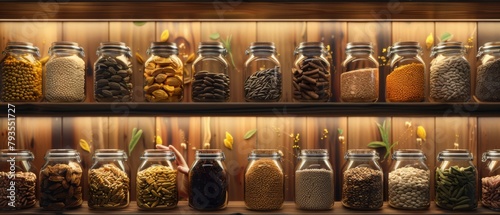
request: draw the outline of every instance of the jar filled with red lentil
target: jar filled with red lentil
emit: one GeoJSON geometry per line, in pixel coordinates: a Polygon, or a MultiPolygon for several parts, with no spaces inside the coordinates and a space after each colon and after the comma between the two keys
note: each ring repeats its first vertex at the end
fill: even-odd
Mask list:
{"type": "Polygon", "coordinates": [[[477,57],[479,58],[479,64],[477,68],[476,77],[476,83],[474,91],[474,98],[479,102],[500,102],[500,86],[499,82],[500,78],[500,42],[490,42],[483,44],[479,49],[477,57]]]}
{"type": "Polygon", "coordinates": [[[376,102],[379,97],[379,64],[374,56],[374,52],[372,43],[366,42],[352,42],[347,44],[346,51],[345,50],[347,56],[342,65],[343,69],[340,78],[340,100],[343,102],[376,102]]]}

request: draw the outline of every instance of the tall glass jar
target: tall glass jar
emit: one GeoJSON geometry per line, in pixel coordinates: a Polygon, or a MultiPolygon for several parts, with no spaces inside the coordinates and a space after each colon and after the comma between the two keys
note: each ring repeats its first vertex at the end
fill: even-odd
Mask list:
{"type": "Polygon", "coordinates": [[[328,210],[333,208],[334,202],[334,174],[333,169],[329,161],[329,155],[327,149],[305,149],[300,152],[299,163],[296,168],[295,175],[295,203],[297,208],[305,210],[328,210]]]}
{"type": "Polygon", "coordinates": [[[45,65],[44,82],[44,98],[50,102],[80,102],[84,101],[86,97],[85,92],[85,61],[83,60],[84,54],[84,49],[78,45],[80,44],[73,42],[53,42],[49,50],[50,57],[45,65]]]}
{"type": "Polygon", "coordinates": [[[192,68],[194,76],[192,87],[192,100],[196,102],[227,102],[230,98],[230,79],[227,60],[226,62],[225,56],[227,52],[222,43],[218,42],[200,42],[198,49],[198,56],[193,63],[192,68]]]}
{"type": "Polygon", "coordinates": [[[47,210],[59,210],[76,208],[81,206],[83,201],[82,194],[82,168],[80,162],[81,162],[79,153],[75,150],[71,149],[51,149],[46,153],[45,158],[46,162],[41,169],[39,176],[41,193],[40,198],[40,206],[47,210]]]}
{"type": "Polygon", "coordinates": [[[342,204],[348,208],[362,210],[375,210],[380,209],[383,205],[383,170],[378,162],[379,156],[375,150],[365,149],[353,149],[347,151],[345,156],[346,162],[343,168],[342,197],[342,204]]]}
{"type": "Polygon", "coordinates": [[[327,52],[322,42],[302,42],[295,50],[296,59],[295,60],[292,69],[292,88],[294,101],[303,102],[313,102],[315,101],[324,102],[328,101],[331,95],[331,82],[330,63],[327,59],[327,52]]]}
{"type": "Polygon", "coordinates": [[[37,190],[37,182],[36,169],[33,165],[34,156],[29,150],[12,150],[4,149],[0,151],[0,188],[1,186],[0,193],[1,198],[0,203],[0,210],[18,210],[32,207],[36,204],[37,190]]]}
{"type": "Polygon", "coordinates": [[[477,182],[477,171],[472,162],[473,158],[472,154],[468,150],[460,149],[455,149],[451,150],[445,150],[439,153],[438,157],[439,165],[436,170],[435,185],[435,189],[436,193],[435,198],[436,205],[444,209],[455,210],[472,210],[477,208],[477,198],[476,194],[477,182]]]}
{"type": "Polygon", "coordinates": [[[253,210],[276,210],[282,207],[284,200],[284,186],[285,180],[281,160],[280,150],[272,149],[254,149],[250,154],[248,158],[249,162],[245,170],[244,185],[244,200],[246,208],[253,210]]]}
{"type": "Polygon", "coordinates": [[[88,172],[89,184],[89,194],[88,207],[94,209],[118,209],[128,207],[130,200],[130,184],[129,169],[126,162],[127,156],[123,150],[113,149],[99,149],[95,151],[93,158],[94,163],[88,172]]]}
{"type": "Polygon", "coordinates": [[[196,151],[196,158],[189,172],[189,184],[188,188],[189,194],[189,206],[194,209],[203,211],[210,210],[218,210],[226,208],[228,201],[228,177],[225,165],[223,161],[225,157],[223,152],[219,149],[201,149],[196,151]]]}
{"type": "Polygon", "coordinates": [[[426,157],[421,150],[411,149],[404,149],[395,151],[392,158],[394,161],[388,176],[389,205],[395,208],[412,210],[427,209],[430,205],[430,171],[425,162],[426,157]]]}
{"type": "Polygon", "coordinates": [[[167,209],[176,208],[178,201],[177,172],[172,163],[175,159],[175,155],[172,151],[168,151],[156,149],[147,149],[141,157],[142,161],[138,169],[136,181],[136,194],[137,204],[140,209],[150,210],[157,209],[167,209]]]}
{"type": "Polygon", "coordinates": [[[465,56],[466,50],[461,42],[441,42],[432,49],[431,57],[436,57],[431,61],[429,87],[429,100],[433,102],[466,102],[470,100],[471,94],[471,76],[470,78],[471,71],[469,63],[465,56]]]}
{"type": "Polygon", "coordinates": [[[498,80],[500,80],[500,42],[488,42],[479,48],[478,55],[479,60],[476,75],[476,83],[474,91],[474,96],[477,101],[482,102],[500,102],[500,84],[498,84],[498,80]]]}
{"type": "Polygon", "coordinates": [[[146,101],[153,102],[179,102],[183,100],[184,92],[184,82],[183,63],[178,56],[178,49],[176,43],[166,42],[153,42],[148,50],[149,58],[145,63],[144,76],[145,77],[144,84],[144,93],[146,101]]]}
{"type": "Polygon", "coordinates": [[[120,42],[101,42],[97,52],[98,58],[94,64],[94,97],[97,102],[128,102],[132,101],[133,86],[132,77],[133,77],[132,64],[130,60],[131,54],[130,48],[125,45],[127,44],[120,42]]]}
{"type": "Polygon", "coordinates": [[[372,43],[366,42],[352,42],[347,44],[345,52],[347,56],[342,65],[343,68],[340,77],[340,100],[343,102],[376,102],[379,97],[379,65],[375,57],[373,56],[374,52],[372,43]]]}
{"type": "Polygon", "coordinates": [[[0,100],[6,102],[36,102],[41,101],[43,97],[42,88],[42,64],[37,60],[40,55],[39,53],[39,49],[31,43],[25,42],[8,42],[4,51],[3,52],[4,57],[0,61],[0,100]]]}
{"type": "Polygon", "coordinates": [[[276,57],[276,49],[273,42],[253,42],[246,51],[246,53],[249,57],[245,63],[244,84],[244,91],[245,101],[250,102],[275,102],[280,100],[282,96],[282,76],[280,63],[276,57]]]}
{"type": "Polygon", "coordinates": [[[486,207],[496,211],[500,211],[500,153],[500,149],[494,149],[483,153],[482,161],[486,163],[483,173],[483,177],[481,179],[482,188],[482,192],[481,201],[482,205],[486,207]]]}
{"type": "Polygon", "coordinates": [[[424,76],[426,69],[425,63],[421,57],[422,53],[422,49],[418,42],[408,41],[406,42],[397,42],[388,50],[388,56],[390,59],[390,65],[391,71],[386,78],[386,88],[385,92],[386,102],[422,102],[425,98],[425,78],[424,76]]]}

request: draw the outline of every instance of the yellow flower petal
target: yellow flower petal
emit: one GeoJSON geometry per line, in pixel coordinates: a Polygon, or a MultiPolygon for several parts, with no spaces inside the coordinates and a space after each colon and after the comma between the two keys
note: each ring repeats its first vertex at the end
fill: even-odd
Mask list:
{"type": "Polygon", "coordinates": [[[232,144],[233,143],[233,139],[232,135],[228,132],[226,131],[225,135],[227,140],[232,144]]]}
{"type": "Polygon", "coordinates": [[[426,132],[423,126],[418,126],[417,129],[417,136],[423,140],[424,141],[426,141],[426,132]]]}
{"type": "Polygon", "coordinates": [[[167,42],[169,37],[169,32],[168,30],[164,30],[161,35],[160,41],[163,42],[167,42]]]}
{"type": "Polygon", "coordinates": [[[232,150],[233,146],[232,141],[231,143],[228,139],[224,139],[224,146],[230,150],[232,150]]]}
{"type": "Polygon", "coordinates": [[[156,136],[156,144],[158,145],[162,145],[162,140],[161,136],[157,135],[159,136],[156,136]]]}
{"type": "Polygon", "coordinates": [[[79,144],[81,148],[85,151],[89,152],[90,154],[90,146],[84,139],[80,139],[79,144]]]}

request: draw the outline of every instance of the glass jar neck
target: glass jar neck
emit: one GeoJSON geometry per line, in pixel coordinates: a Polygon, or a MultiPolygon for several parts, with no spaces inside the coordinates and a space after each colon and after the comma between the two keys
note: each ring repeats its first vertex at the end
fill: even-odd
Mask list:
{"type": "Polygon", "coordinates": [[[40,57],[39,49],[31,44],[33,43],[23,42],[8,42],[4,51],[2,52],[4,55],[8,53],[23,54],[28,53],[33,55],[37,57],[40,57]]]}
{"type": "Polygon", "coordinates": [[[149,149],[144,152],[140,159],[143,160],[156,160],[154,161],[162,160],[166,160],[171,161],[175,160],[175,154],[171,151],[162,150],[158,149],[149,149]]]}
{"type": "Polygon", "coordinates": [[[51,47],[49,48],[49,52],[47,52],[51,55],[78,55],[83,58],[85,56],[83,48],[78,45],[78,43],[72,42],[68,42],[64,41],[62,42],[53,42],[51,47]]]}
{"type": "Polygon", "coordinates": [[[473,160],[473,156],[468,150],[462,149],[449,149],[451,150],[446,150],[439,153],[437,157],[438,161],[450,160],[463,161],[471,161],[473,160]]]}
{"type": "Polygon", "coordinates": [[[483,153],[482,158],[482,162],[485,162],[489,160],[500,161],[500,149],[494,149],[483,153]]]}
{"type": "Polygon", "coordinates": [[[255,149],[250,153],[249,158],[250,160],[255,159],[265,158],[274,159],[280,159],[281,157],[281,151],[274,149],[255,149]]]}
{"type": "Polygon", "coordinates": [[[4,149],[0,151],[0,160],[3,161],[7,161],[11,160],[18,161],[30,161],[34,159],[34,156],[32,152],[28,150],[20,150],[22,149],[12,150],[4,149]]]}
{"type": "Polygon", "coordinates": [[[80,162],[80,155],[78,151],[71,149],[52,149],[48,151],[45,157],[45,160],[50,161],[73,161],[80,162]]]}
{"type": "Polygon", "coordinates": [[[377,160],[379,159],[379,155],[378,154],[375,150],[365,149],[351,149],[353,150],[348,150],[344,158],[347,160],[377,160]]]}
{"type": "Polygon", "coordinates": [[[166,55],[177,55],[178,53],[178,49],[176,45],[176,43],[166,42],[152,42],[150,48],[147,50],[147,54],[150,55],[161,55],[159,56],[166,55]]]}
{"type": "Polygon", "coordinates": [[[195,156],[197,160],[224,160],[225,158],[224,154],[221,150],[217,149],[199,149],[201,150],[197,150],[195,156]]]}
{"type": "Polygon", "coordinates": [[[200,42],[199,46],[198,47],[198,53],[202,56],[225,56],[227,52],[222,43],[218,42],[200,42]]]}
{"type": "Polygon", "coordinates": [[[127,160],[127,156],[125,152],[123,150],[115,149],[100,149],[96,151],[93,157],[94,161],[104,161],[121,160],[125,161],[127,160]]]}

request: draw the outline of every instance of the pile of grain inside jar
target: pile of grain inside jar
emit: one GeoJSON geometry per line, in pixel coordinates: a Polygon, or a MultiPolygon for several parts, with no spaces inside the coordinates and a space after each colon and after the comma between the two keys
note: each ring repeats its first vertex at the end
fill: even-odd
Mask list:
{"type": "Polygon", "coordinates": [[[333,185],[334,175],[332,170],[320,169],[304,169],[302,170],[297,170],[295,178],[295,203],[297,207],[301,209],[312,210],[324,210],[331,209],[334,203],[334,187],[333,185]]]}
{"type": "Polygon", "coordinates": [[[437,168],[436,173],[436,194],[435,199],[436,205],[442,208],[454,210],[468,210],[477,208],[476,189],[476,171],[473,166],[465,167],[451,166],[450,168],[444,169],[437,168]]]}
{"type": "Polygon", "coordinates": [[[500,101],[500,82],[499,84],[500,76],[500,59],[495,59],[497,60],[490,61],[478,67],[477,74],[475,94],[477,98],[481,101],[496,102],[500,101]]]}
{"type": "Polygon", "coordinates": [[[386,79],[386,100],[393,102],[418,102],[424,100],[424,73],[425,69],[423,64],[411,63],[412,64],[405,65],[398,67],[391,72],[386,79]]]}
{"type": "Polygon", "coordinates": [[[81,180],[82,176],[82,170],[79,164],[74,162],[70,162],[67,164],[61,164],[49,165],[41,171],[40,178],[41,184],[41,193],[40,206],[48,210],[59,210],[80,207],[83,201],[81,180]]]}
{"type": "Polygon", "coordinates": [[[349,71],[341,74],[341,87],[340,92],[342,101],[347,102],[372,102],[377,100],[378,98],[379,83],[378,82],[378,68],[364,68],[366,69],[361,69],[349,71]]]}
{"type": "Polygon", "coordinates": [[[356,167],[346,170],[344,173],[343,180],[342,197],[342,201],[343,205],[350,208],[359,209],[377,209],[383,206],[383,184],[382,179],[383,175],[382,171],[366,167],[356,167]]]}
{"type": "Polygon", "coordinates": [[[176,206],[178,202],[177,178],[177,171],[169,167],[161,165],[154,165],[137,173],[137,203],[139,207],[144,208],[171,208],[176,206]]]}
{"type": "Polygon", "coordinates": [[[2,69],[0,78],[2,85],[0,91],[0,100],[5,101],[39,101],[42,97],[42,67],[41,63],[37,61],[33,62],[29,62],[28,57],[23,56],[19,59],[9,54],[1,63],[2,69]]]}
{"type": "Polygon", "coordinates": [[[281,208],[284,201],[284,175],[275,160],[269,159],[260,159],[255,161],[251,167],[246,171],[245,178],[244,198],[246,207],[253,210],[275,210],[281,208]]]}
{"type": "Polygon", "coordinates": [[[45,98],[49,101],[57,102],[78,101],[83,101],[85,98],[85,62],[79,57],[75,55],[59,57],[48,60],[46,65],[45,78],[45,90],[44,88],[45,98]]]}
{"type": "Polygon", "coordinates": [[[90,207],[97,208],[112,208],[117,207],[124,206],[128,205],[129,201],[129,178],[127,174],[119,168],[113,164],[106,164],[101,167],[96,169],[91,169],[89,172],[89,188],[90,186],[89,194],[89,198],[88,203],[90,207]]]}
{"type": "Polygon", "coordinates": [[[0,209],[21,209],[31,207],[35,205],[36,201],[36,182],[37,178],[35,174],[31,172],[17,172],[12,177],[10,172],[0,172],[0,187],[3,187],[0,190],[0,209]],[[11,181],[15,183],[15,195],[14,208],[9,204],[10,200],[9,196],[11,195],[8,189],[11,185],[11,181]]]}
{"type": "Polygon", "coordinates": [[[433,59],[435,63],[431,65],[430,72],[430,98],[436,101],[450,102],[453,101],[468,101],[470,97],[470,66],[466,59],[459,57],[449,57],[449,58],[440,60],[439,58],[433,59]]]}
{"type": "Polygon", "coordinates": [[[392,207],[406,209],[421,209],[429,207],[430,203],[430,172],[427,170],[420,169],[412,167],[403,167],[395,170],[389,173],[389,180],[388,184],[389,188],[389,203],[392,207]]]}
{"type": "Polygon", "coordinates": [[[500,210],[500,175],[495,175],[497,176],[484,177],[481,179],[482,185],[482,204],[487,207],[496,210],[500,210]]]}

